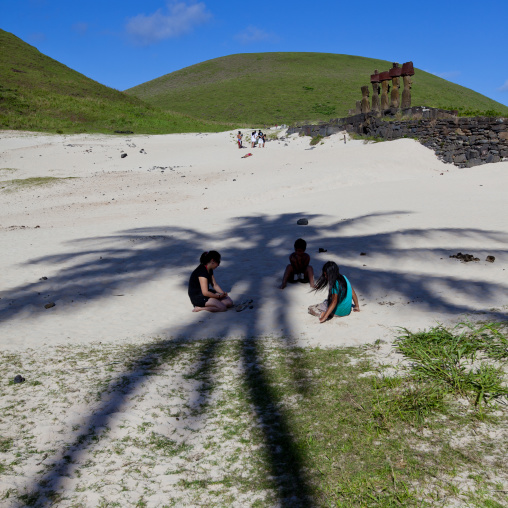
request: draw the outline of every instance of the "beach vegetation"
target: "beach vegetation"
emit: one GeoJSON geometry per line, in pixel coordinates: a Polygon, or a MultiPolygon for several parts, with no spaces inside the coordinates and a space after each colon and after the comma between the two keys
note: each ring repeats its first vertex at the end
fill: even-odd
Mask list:
{"type": "Polygon", "coordinates": [[[30,177],[23,179],[15,179],[0,181],[0,189],[6,189],[10,191],[28,188],[38,187],[45,186],[53,185],[77,177],[30,177]]]}
{"type": "Polygon", "coordinates": [[[86,496],[96,492],[104,506],[153,503],[152,495],[165,493],[168,504],[200,506],[242,504],[252,506],[275,506],[290,498],[295,506],[377,507],[455,505],[488,507],[505,506],[506,450],[508,327],[498,323],[460,324],[452,329],[442,326],[416,332],[402,328],[388,357],[382,340],[363,347],[299,348],[288,337],[268,337],[195,340],[152,340],[139,345],[109,344],[46,346],[33,350],[0,353],[0,375],[5,378],[15,365],[30,363],[30,377],[36,379],[46,372],[48,385],[30,386],[30,401],[19,395],[18,385],[5,385],[0,404],[0,451],[6,476],[20,473],[37,459],[42,469],[34,484],[27,474],[26,489],[10,487],[0,493],[28,506],[46,503],[57,495],[73,506],[86,505],[86,496]],[[76,423],[67,416],[88,403],[90,413],[86,433],[76,436],[76,423]],[[36,445],[35,426],[50,424],[59,441],[36,445]],[[168,485],[152,472],[157,468],[174,477],[168,485]],[[59,477],[71,477],[65,491],[54,489],[59,477]],[[114,472],[121,471],[121,490],[110,488],[119,484],[114,472]],[[31,416],[24,427],[19,426],[23,414],[31,416]],[[44,360],[58,357],[59,363],[44,360]]]}
{"type": "Polygon", "coordinates": [[[312,137],[310,141],[310,145],[312,146],[316,145],[322,141],[323,140],[323,136],[319,135],[315,135],[317,136],[312,137]]]}
{"type": "Polygon", "coordinates": [[[349,132],[348,134],[350,138],[356,140],[360,140],[364,142],[364,144],[383,142],[387,140],[387,139],[378,136],[368,135],[363,135],[353,132],[349,132]]]}
{"type": "Polygon", "coordinates": [[[460,105],[462,106],[440,106],[441,109],[450,110],[454,110],[458,112],[458,116],[467,117],[501,117],[508,118],[508,112],[503,109],[505,108],[489,109],[481,109],[460,105]]]}

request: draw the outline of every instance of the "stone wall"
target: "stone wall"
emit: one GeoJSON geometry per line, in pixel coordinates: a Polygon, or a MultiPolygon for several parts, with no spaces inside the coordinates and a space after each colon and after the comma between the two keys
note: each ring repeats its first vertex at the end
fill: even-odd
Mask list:
{"type": "Polygon", "coordinates": [[[288,134],[297,132],[309,136],[327,136],[344,130],[351,133],[390,140],[407,137],[416,139],[425,146],[433,150],[440,159],[447,163],[452,163],[460,167],[470,167],[493,162],[508,160],[508,118],[472,117],[457,117],[456,112],[420,107],[399,111],[386,110],[382,117],[372,113],[362,114],[333,120],[324,124],[293,127],[288,130],[288,134]]]}

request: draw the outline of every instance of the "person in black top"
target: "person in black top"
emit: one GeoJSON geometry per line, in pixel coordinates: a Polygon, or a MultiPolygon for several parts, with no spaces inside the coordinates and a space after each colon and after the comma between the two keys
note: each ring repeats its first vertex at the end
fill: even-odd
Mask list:
{"type": "Polygon", "coordinates": [[[189,280],[188,294],[191,302],[194,306],[193,312],[198,312],[204,310],[211,312],[224,312],[228,308],[233,306],[233,302],[226,292],[223,291],[217,283],[212,271],[220,265],[221,256],[216,250],[202,253],[200,260],[200,264],[192,273],[189,280]]]}

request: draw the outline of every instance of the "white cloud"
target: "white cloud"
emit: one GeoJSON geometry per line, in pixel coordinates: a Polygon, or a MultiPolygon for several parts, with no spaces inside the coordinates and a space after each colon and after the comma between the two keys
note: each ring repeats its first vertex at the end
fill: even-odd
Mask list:
{"type": "Polygon", "coordinates": [[[241,32],[235,35],[235,39],[244,44],[251,44],[259,42],[270,42],[274,43],[278,41],[278,37],[273,33],[269,33],[263,30],[251,25],[241,32]]]}
{"type": "Polygon", "coordinates": [[[88,29],[88,24],[86,23],[80,22],[72,25],[72,30],[79,34],[80,35],[85,35],[88,29]]]}
{"type": "Polygon", "coordinates": [[[30,34],[29,34],[27,38],[28,41],[33,43],[37,43],[46,41],[47,37],[45,33],[41,32],[34,32],[30,34]]]}
{"type": "Polygon", "coordinates": [[[126,26],[126,31],[134,43],[141,45],[150,45],[166,39],[176,38],[189,32],[196,26],[205,23],[211,18],[211,14],[207,11],[204,3],[191,3],[184,1],[177,1],[173,0],[168,2],[165,9],[159,9],[152,14],[148,15],[140,14],[128,20],[126,26]]]}
{"type": "Polygon", "coordinates": [[[424,69],[425,71],[429,73],[448,80],[458,77],[461,73],[461,71],[455,71],[435,72],[430,70],[424,69]]]}
{"type": "Polygon", "coordinates": [[[504,84],[499,88],[498,87],[498,91],[503,92],[508,92],[508,80],[506,80],[504,84]]]}
{"type": "Polygon", "coordinates": [[[459,76],[462,73],[459,71],[445,71],[447,72],[437,73],[436,75],[444,79],[452,79],[459,76]]]}

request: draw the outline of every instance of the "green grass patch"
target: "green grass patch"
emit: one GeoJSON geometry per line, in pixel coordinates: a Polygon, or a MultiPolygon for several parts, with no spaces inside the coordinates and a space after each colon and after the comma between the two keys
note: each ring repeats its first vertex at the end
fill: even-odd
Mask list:
{"type": "Polygon", "coordinates": [[[383,142],[387,140],[386,139],[381,137],[368,135],[370,136],[365,135],[361,135],[354,132],[349,132],[348,134],[350,138],[356,140],[360,140],[364,142],[364,144],[373,143],[383,142]]]}
{"type": "Polygon", "coordinates": [[[441,326],[416,334],[406,331],[396,342],[396,349],[411,361],[411,375],[414,382],[434,387],[437,393],[447,393],[470,398],[480,410],[494,400],[508,397],[508,392],[503,367],[508,358],[508,342],[506,334],[502,332],[500,324],[487,324],[476,327],[461,322],[454,331],[441,326]]]}
{"type": "Polygon", "coordinates": [[[13,440],[14,439],[8,438],[4,438],[0,436],[0,453],[4,453],[6,452],[12,448],[13,440]]]}
{"type": "MultiPolygon", "coordinates": [[[[497,324],[461,325],[451,330],[440,326],[417,334],[404,329],[394,345],[402,365],[397,369],[380,363],[376,344],[362,348],[299,348],[285,338],[210,339],[190,342],[157,340],[134,346],[99,344],[88,346],[63,346],[12,353],[0,352],[0,375],[6,377],[16,364],[29,364],[31,380],[46,376],[43,386],[30,386],[30,393],[21,393],[15,386],[5,385],[0,405],[0,419],[6,430],[23,421],[24,426],[16,426],[16,450],[12,438],[0,438],[4,474],[16,474],[32,464],[36,453],[41,461],[59,450],[34,448],[33,426],[52,420],[64,430],[75,404],[118,410],[110,401],[129,400],[132,407],[100,432],[83,422],[81,435],[64,444],[64,461],[74,466],[75,491],[60,493],[78,506],[88,492],[100,492],[107,504],[110,485],[106,471],[122,469],[122,481],[135,487],[128,494],[132,506],[143,492],[149,505],[149,493],[166,487],[150,474],[159,465],[169,474],[178,476],[171,485],[170,504],[201,506],[241,504],[252,506],[381,507],[419,507],[447,505],[486,507],[506,506],[503,482],[508,476],[506,415],[506,392],[507,328],[497,324]],[[26,407],[22,397],[29,397],[33,411],[26,407]],[[59,365],[42,360],[58,357],[59,365]],[[80,390],[67,391],[79,381],[80,390]],[[100,472],[100,481],[94,480],[95,468],[100,472]],[[31,424],[22,418],[29,413],[31,424]],[[134,404],[144,400],[143,408],[134,404]],[[147,406],[154,396],[157,402],[147,406]]],[[[8,494],[27,505],[51,498],[51,484],[42,481],[36,495],[30,487],[22,493],[12,490],[8,494]]],[[[48,466],[43,475],[54,478],[57,473],[48,466]]]]}
{"type": "Polygon", "coordinates": [[[490,109],[477,109],[461,105],[453,107],[449,106],[440,106],[441,109],[452,110],[456,110],[459,116],[468,117],[476,117],[480,116],[489,117],[507,117],[507,113],[504,108],[490,109]]]}
{"type": "Polygon", "coordinates": [[[36,187],[53,185],[76,177],[67,177],[63,178],[59,177],[30,177],[32,178],[19,179],[15,179],[4,181],[0,181],[0,189],[7,188],[11,190],[36,187]]]}
{"type": "Polygon", "coordinates": [[[312,137],[310,141],[310,145],[312,146],[316,145],[324,139],[324,137],[320,135],[315,135],[317,136],[312,137]]]}

